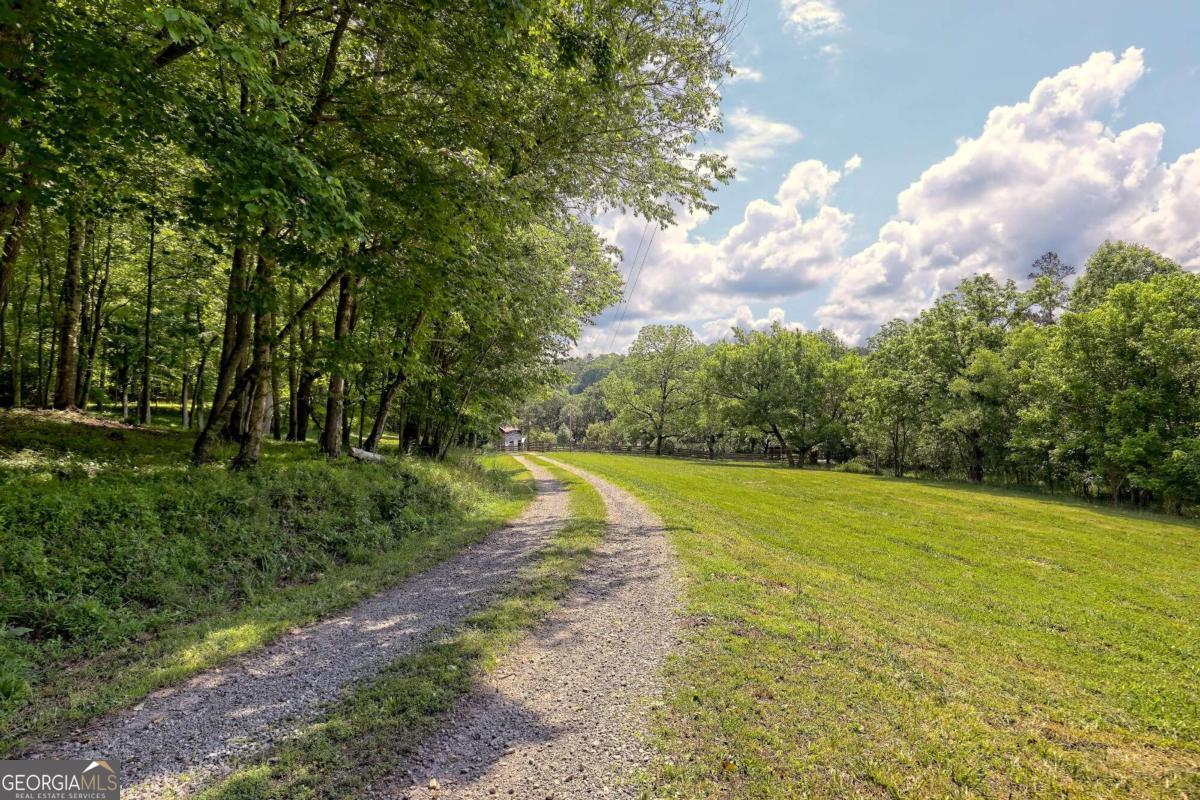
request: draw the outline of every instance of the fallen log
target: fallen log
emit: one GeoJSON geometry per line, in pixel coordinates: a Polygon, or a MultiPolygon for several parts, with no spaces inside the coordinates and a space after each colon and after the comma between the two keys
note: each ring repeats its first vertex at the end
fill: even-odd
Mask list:
{"type": "Polygon", "coordinates": [[[374,463],[382,463],[386,460],[382,455],[358,448],[354,447],[349,447],[349,455],[356,460],[361,461],[366,461],[374,463]]]}

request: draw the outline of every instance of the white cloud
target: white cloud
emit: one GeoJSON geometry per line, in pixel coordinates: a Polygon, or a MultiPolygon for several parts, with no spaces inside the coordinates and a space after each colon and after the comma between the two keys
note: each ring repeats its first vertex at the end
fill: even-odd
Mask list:
{"type": "Polygon", "coordinates": [[[825,35],[841,31],[844,27],[845,18],[843,12],[830,0],[781,0],[781,13],[785,21],[785,27],[801,36],[814,36],[825,35]]]}
{"type": "Polygon", "coordinates": [[[646,224],[630,216],[607,215],[595,223],[605,238],[623,248],[633,290],[626,310],[610,309],[579,343],[580,352],[598,352],[626,347],[643,323],[702,320],[699,329],[704,337],[719,338],[735,323],[748,328],[769,324],[773,311],[763,320],[755,320],[750,303],[774,303],[812,288],[829,278],[831,269],[838,261],[854,217],[827,202],[842,173],[816,161],[804,161],[793,166],[782,180],[773,199],[755,199],[746,206],[741,220],[719,239],[709,241],[696,230],[706,219],[705,215],[682,213],[676,226],[646,233],[646,224]],[[645,266],[632,263],[642,241],[645,266]],[[613,327],[623,315],[619,328],[613,327]]]}
{"type": "Polygon", "coordinates": [[[781,205],[794,207],[801,206],[814,201],[824,201],[841,177],[841,173],[830,169],[822,162],[815,160],[806,160],[793,165],[775,195],[781,205]]]}
{"type": "Polygon", "coordinates": [[[846,260],[826,302],[816,313],[821,323],[857,340],[893,316],[910,317],[971,273],[990,272],[998,277],[1022,278],[1035,258],[1049,248],[1078,264],[1105,238],[1134,239],[1162,251],[1185,264],[1200,267],[1200,149],[1171,163],[1159,162],[1165,129],[1157,123],[1143,123],[1115,132],[1103,120],[1113,119],[1122,98],[1145,72],[1142,51],[1132,47],[1120,56],[1098,52],[1082,63],[1038,82],[1026,101],[992,109],[979,136],[960,140],[953,154],[929,168],[898,197],[897,215],[881,228],[876,242],[846,260]]]}
{"type": "Polygon", "coordinates": [[[706,321],[700,328],[699,338],[706,343],[714,342],[728,337],[734,328],[750,331],[760,331],[769,329],[772,325],[777,324],[789,329],[803,330],[804,326],[800,323],[786,321],[786,313],[782,307],[770,307],[765,318],[755,318],[750,306],[744,304],[738,306],[730,317],[706,321]]]}
{"type": "Polygon", "coordinates": [[[801,131],[789,124],[773,120],[739,107],[727,116],[731,137],[720,149],[735,167],[746,169],[772,158],[780,147],[797,142],[802,138],[801,131]]]}
{"type": "MultiPolygon", "coordinates": [[[[871,245],[849,256],[843,250],[853,217],[830,203],[838,182],[863,164],[855,154],[837,171],[818,161],[796,162],[781,180],[773,196],[748,202],[740,221],[721,237],[708,240],[697,231],[705,216],[683,215],[678,225],[657,233],[615,346],[626,347],[642,324],[660,321],[694,321],[702,337],[718,336],[734,325],[749,329],[766,324],[787,299],[833,279],[830,294],[815,316],[820,324],[858,342],[893,316],[911,317],[964,278],[981,271],[1022,280],[1036,257],[1051,248],[1078,265],[1106,238],[1137,241],[1165,253],[1193,270],[1200,270],[1200,149],[1169,162],[1161,160],[1164,127],[1152,122],[1117,127],[1119,104],[1146,71],[1141,51],[1132,48],[1119,56],[1103,52],[1038,83],[1025,101],[992,109],[978,135],[957,141],[953,154],[926,169],[897,199],[897,211],[871,245]],[[773,308],[761,319],[751,309],[773,308]]],[[[598,227],[632,259],[643,224],[629,217],[607,217],[598,227]]],[[[769,124],[734,127],[757,158],[770,148],[769,124]]],[[[597,352],[607,345],[614,316],[611,312],[588,334],[597,352]]],[[[737,122],[763,119],[738,111],[737,122]]]]}
{"type": "Polygon", "coordinates": [[[743,65],[733,65],[734,75],[726,80],[726,84],[732,84],[742,82],[761,83],[764,79],[764,74],[756,68],[743,65]]]}

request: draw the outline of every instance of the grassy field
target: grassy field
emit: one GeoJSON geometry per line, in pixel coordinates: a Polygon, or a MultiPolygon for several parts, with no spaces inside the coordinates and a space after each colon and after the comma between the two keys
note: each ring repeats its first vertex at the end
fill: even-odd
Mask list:
{"type": "Polygon", "coordinates": [[[565,453],[556,455],[633,490],[667,521],[687,579],[689,642],[669,667],[670,694],[659,731],[665,758],[652,777],[655,797],[1200,797],[1200,526],[1192,522],[1126,513],[995,490],[828,472],[565,453]]]}
{"type": "Polygon", "coordinates": [[[537,557],[510,593],[467,619],[462,629],[449,632],[446,638],[413,655],[399,659],[377,677],[362,684],[331,706],[320,719],[204,791],[199,800],[304,800],[308,798],[361,797],[371,784],[392,773],[474,682],[554,608],[571,586],[571,579],[602,538],[606,525],[605,507],[599,493],[582,480],[565,471],[551,467],[551,472],[569,488],[571,519],[537,557]]]}
{"type": "Polygon", "coordinates": [[[95,716],[131,704],[148,693],[267,644],[289,630],[342,609],[433,565],[517,515],[533,497],[531,476],[509,458],[447,464],[396,458],[381,466],[318,458],[313,444],[268,443],[263,463],[250,473],[230,474],[221,463],[194,470],[186,465],[192,434],[162,429],[137,429],[78,415],[5,412],[0,423],[0,754],[16,753],[28,740],[57,736],[95,716]]]}

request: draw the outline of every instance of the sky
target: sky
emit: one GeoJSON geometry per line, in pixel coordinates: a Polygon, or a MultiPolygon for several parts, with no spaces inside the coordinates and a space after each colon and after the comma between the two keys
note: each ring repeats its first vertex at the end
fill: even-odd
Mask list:
{"type": "Polygon", "coordinates": [[[1112,1],[818,0],[747,0],[744,25],[729,53],[737,74],[721,88],[724,131],[701,145],[726,154],[739,174],[711,197],[719,209],[711,215],[680,212],[674,225],[660,230],[635,217],[608,213],[593,222],[604,238],[622,248],[627,297],[586,329],[577,346],[579,354],[624,351],[645,323],[687,323],[705,343],[728,337],[731,327],[762,328],[775,322],[811,330],[826,328],[859,345],[892,317],[910,318],[968,275],[986,272],[1023,283],[1033,260],[1050,249],[1077,266],[1105,239],[1135,241],[1155,248],[1192,270],[1200,270],[1200,16],[1200,2],[1112,1]]]}

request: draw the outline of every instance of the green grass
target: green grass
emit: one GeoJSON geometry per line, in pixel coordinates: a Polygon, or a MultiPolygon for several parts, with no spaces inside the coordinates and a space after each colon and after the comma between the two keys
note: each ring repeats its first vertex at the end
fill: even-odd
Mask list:
{"type": "Polygon", "coordinates": [[[318,719],[200,794],[203,800],[294,800],[361,797],[367,787],[393,772],[471,686],[474,679],[489,668],[551,611],[570,587],[571,579],[604,535],[606,520],[602,498],[589,484],[562,470],[550,469],[569,489],[571,518],[506,596],[468,619],[462,629],[448,633],[444,639],[411,656],[401,658],[375,678],[361,684],[318,719]]]}
{"type": "Polygon", "coordinates": [[[187,468],[190,434],[107,426],[89,418],[46,414],[0,414],[0,655],[0,753],[15,753],[31,740],[55,737],[101,714],[129,705],[153,691],[266,644],[289,630],[335,612],[427,568],[517,515],[533,496],[531,477],[509,458],[446,465],[401,458],[382,465],[324,461],[310,445],[270,444],[263,465],[248,473],[230,473],[221,466],[187,468]]]}
{"type": "Polygon", "coordinates": [[[689,641],[668,667],[669,698],[659,733],[664,757],[651,780],[655,797],[1200,797],[1200,527],[1194,523],[980,488],[751,465],[689,463],[624,456],[556,454],[639,494],[667,523],[687,577],[689,641]]]}

